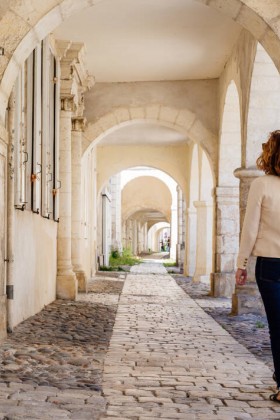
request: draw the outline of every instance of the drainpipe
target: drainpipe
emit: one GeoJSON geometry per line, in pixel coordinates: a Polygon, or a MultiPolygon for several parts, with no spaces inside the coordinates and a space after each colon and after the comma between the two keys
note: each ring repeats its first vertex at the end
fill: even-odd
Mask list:
{"type": "Polygon", "coordinates": [[[13,332],[13,317],[14,271],[14,231],[15,227],[14,200],[15,187],[14,170],[14,139],[15,117],[15,93],[13,88],[9,101],[8,122],[9,137],[8,154],[8,168],[7,191],[7,279],[6,283],[7,305],[7,332],[13,332]]]}

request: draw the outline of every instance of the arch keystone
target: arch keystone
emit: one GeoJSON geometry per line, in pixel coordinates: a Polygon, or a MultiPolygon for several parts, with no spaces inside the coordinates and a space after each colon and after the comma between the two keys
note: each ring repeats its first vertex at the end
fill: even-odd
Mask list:
{"type": "Polygon", "coordinates": [[[139,107],[135,107],[130,109],[130,113],[131,119],[144,119],[145,117],[145,108],[139,107]]]}
{"type": "Polygon", "coordinates": [[[159,119],[174,124],[178,115],[178,110],[168,107],[163,106],[163,107],[160,108],[159,119]]]}
{"type": "Polygon", "coordinates": [[[152,119],[157,120],[159,117],[160,110],[160,106],[158,105],[151,105],[146,107],[146,116],[148,119],[152,119]]]}
{"type": "Polygon", "coordinates": [[[120,123],[125,122],[129,120],[130,120],[130,116],[129,111],[127,108],[118,108],[113,111],[113,112],[119,124],[120,123]]]}

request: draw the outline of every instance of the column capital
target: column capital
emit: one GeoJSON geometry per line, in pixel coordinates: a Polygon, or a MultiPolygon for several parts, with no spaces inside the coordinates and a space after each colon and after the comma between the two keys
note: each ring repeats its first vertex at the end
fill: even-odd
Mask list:
{"type": "Polygon", "coordinates": [[[69,111],[74,112],[75,108],[74,95],[69,95],[65,96],[61,96],[61,110],[64,111],[69,111]]]}
{"type": "Polygon", "coordinates": [[[215,190],[216,197],[238,197],[239,195],[239,187],[237,186],[217,186],[215,190]]]}
{"type": "Polygon", "coordinates": [[[185,215],[196,215],[197,212],[195,207],[188,207],[190,208],[186,208],[184,212],[185,215]]]}
{"type": "Polygon", "coordinates": [[[221,186],[223,187],[216,187],[215,193],[216,197],[216,203],[219,204],[227,204],[231,205],[234,203],[238,204],[239,202],[239,195],[240,191],[239,187],[225,186],[221,186]]]}
{"type": "Polygon", "coordinates": [[[72,131],[83,132],[85,130],[87,121],[85,117],[79,116],[74,116],[76,117],[72,117],[72,131]]]}
{"type": "Polygon", "coordinates": [[[203,200],[199,201],[194,201],[193,203],[196,209],[197,208],[206,208],[213,207],[213,202],[211,201],[206,201],[203,200]]]}
{"type": "Polygon", "coordinates": [[[255,167],[249,168],[242,167],[234,170],[234,175],[235,177],[240,179],[241,180],[244,178],[255,178],[264,175],[264,172],[259,170],[255,167]]]}

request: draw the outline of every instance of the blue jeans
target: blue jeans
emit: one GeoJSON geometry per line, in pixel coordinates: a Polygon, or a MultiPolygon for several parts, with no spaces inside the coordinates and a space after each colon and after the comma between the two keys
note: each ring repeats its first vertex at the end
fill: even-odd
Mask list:
{"type": "Polygon", "coordinates": [[[258,257],[256,265],[256,280],[264,305],[268,321],[271,344],[272,355],[274,364],[277,387],[280,388],[280,258],[258,257]]]}

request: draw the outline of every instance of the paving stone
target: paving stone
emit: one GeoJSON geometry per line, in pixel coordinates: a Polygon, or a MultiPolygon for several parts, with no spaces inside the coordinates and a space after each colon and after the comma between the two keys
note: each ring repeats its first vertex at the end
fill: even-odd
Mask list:
{"type": "Polygon", "coordinates": [[[253,355],[202,309],[198,303],[177,286],[174,280],[163,271],[161,265],[145,264],[133,268],[127,276],[119,303],[113,335],[106,358],[103,379],[104,391],[108,404],[108,415],[121,418],[125,417],[141,419],[150,418],[221,419],[252,418],[252,413],[248,413],[245,409],[252,409],[251,403],[269,402],[262,397],[268,390],[266,382],[271,378],[271,370],[253,355]],[[137,393],[129,391],[131,395],[137,396],[137,401],[133,403],[135,407],[141,407],[144,411],[139,417],[135,417],[129,400],[123,404],[108,390],[113,389],[119,390],[120,385],[126,389],[137,389],[137,393]],[[131,360],[137,363],[131,371],[131,360]],[[152,395],[141,395],[150,390],[152,395]],[[118,370],[114,371],[114,363],[118,370]],[[132,376],[126,376],[127,371],[132,376]],[[153,355],[158,354],[158,359],[153,355]],[[157,273],[156,276],[149,273],[157,273]]]}
{"type": "Polygon", "coordinates": [[[178,285],[161,264],[145,263],[131,269],[130,273],[121,278],[116,275],[96,276],[89,285],[90,293],[79,296],[78,302],[58,301],[47,307],[39,314],[22,323],[0,346],[0,418],[48,420],[61,418],[83,420],[107,419],[132,420],[148,419],[227,420],[253,418],[263,420],[280,418],[280,406],[268,400],[272,387],[271,370],[265,363],[271,366],[271,357],[266,352],[267,360],[257,353],[264,345],[252,349],[248,346],[253,331],[254,341],[263,340],[267,327],[257,328],[255,318],[235,320],[227,315],[228,301],[206,297],[204,285],[192,285],[188,279],[177,276],[178,285]],[[235,335],[241,335],[243,329],[250,337],[237,339],[235,335]]]}

